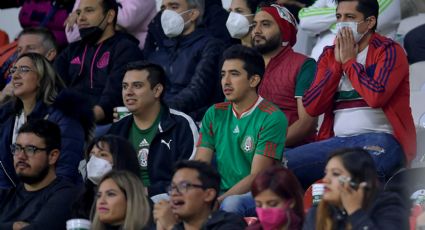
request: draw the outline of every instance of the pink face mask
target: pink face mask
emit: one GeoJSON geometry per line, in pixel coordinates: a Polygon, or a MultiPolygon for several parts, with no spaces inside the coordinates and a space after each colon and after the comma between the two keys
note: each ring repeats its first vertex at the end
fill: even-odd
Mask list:
{"type": "Polygon", "coordinates": [[[282,226],[291,224],[291,220],[293,223],[293,221],[298,222],[298,218],[291,208],[288,208],[290,202],[287,202],[284,207],[280,208],[256,208],[256,211],[261,224],[263,229],[266,230],[274,230],[282,228],[282,226]]]}

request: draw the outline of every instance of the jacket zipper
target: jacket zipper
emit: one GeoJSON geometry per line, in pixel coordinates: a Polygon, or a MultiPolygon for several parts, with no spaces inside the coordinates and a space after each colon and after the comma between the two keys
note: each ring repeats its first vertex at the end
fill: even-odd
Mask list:
{"type": "Polygon", "coordinates": [[[0,165],[2,168],[5,174],[12,183],[15,188],[16,186],[16,185],[12,179],[11,179],[10,175],[9,175],[4,167],[3,163],[1,162],[3,161],[0,161],[0,165]]]}

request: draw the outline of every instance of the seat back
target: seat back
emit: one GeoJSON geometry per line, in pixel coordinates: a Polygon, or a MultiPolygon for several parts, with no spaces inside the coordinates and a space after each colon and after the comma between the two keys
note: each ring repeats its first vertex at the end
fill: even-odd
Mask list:
{"type": "Polygon", "coordinates": [[[421,61],[423,62],[418,62],[411,65],[410,65],[409,69],[410,73],[409,79],[410,83],[410,88],[411,92],[420,91],[425,92],[425,61],[421,61]]]}

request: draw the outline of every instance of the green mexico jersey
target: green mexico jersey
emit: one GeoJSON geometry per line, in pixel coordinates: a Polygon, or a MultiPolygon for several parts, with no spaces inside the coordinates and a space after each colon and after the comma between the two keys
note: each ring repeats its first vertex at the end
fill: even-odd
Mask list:
{"type": "Polygon", "coordinates": [[[255,104],[247,111],[238,116],[233,110],[230,102],[219,103],[209,108],[204,117],[202,123],[198,147],[205,147],[214,150],[216,154],[218,170],[221,176],[221,191],[225,192],[245,177],[250,174],[252,161],[255,154],[260,154],[274,159],[280,162],[282,157],[287,129],[287,120],[283,112],[275,105],[259,97],[255,104]]]}

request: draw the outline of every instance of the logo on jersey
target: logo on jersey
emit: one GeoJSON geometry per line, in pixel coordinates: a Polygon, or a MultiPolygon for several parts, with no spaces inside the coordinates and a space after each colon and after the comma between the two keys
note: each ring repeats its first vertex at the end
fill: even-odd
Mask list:
{"type": "Polygon", "coordinates": [[[245,136],[241,144],[241,149],[246,153],[251,153],[254,149],[254,140],[252,136],[245,136]]]}
{"type": "Polygon", "coordinates": [[[148,147],[149,145],[149,144],[146,139],[144,139],[139,143],[139,147],[148,147]]]}
{"type": "Polygon", "coordinates": [[[147,168],[148,163],[148,159],[149,149],[147,148],[141,148],[138,153],[138,157],[139,163],[140,166],[145,168],[146,166],[147,168]]]}
{"type": "Polygon", "coordinates": [[[237,125],[233,131],[233,134],[238,134],[239,132],[239,128],[237,125]]]}

